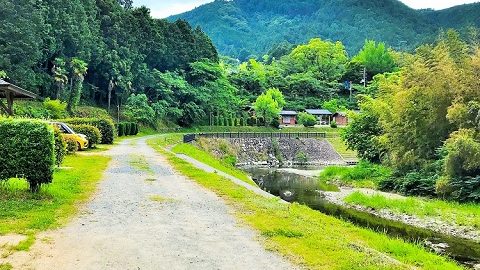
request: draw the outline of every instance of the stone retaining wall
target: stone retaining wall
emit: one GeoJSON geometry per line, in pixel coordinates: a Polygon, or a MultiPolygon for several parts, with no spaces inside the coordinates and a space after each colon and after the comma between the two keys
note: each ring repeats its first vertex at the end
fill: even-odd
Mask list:
{"type": "Polygon", "coordinates": [[[346,163],[342,158],[326,140],[320,139],[294,139],[282,138],[278,139],[262,138],[233,138],[227,140],[238,149],[237,165],[242,166],[263,166],[276,167],[281,165],[285,166],[300,165],[312,165],[316,166],[333,165],[342,165],[346,163]],[[307,159],[298,158],[303,156],[307,159]]]}

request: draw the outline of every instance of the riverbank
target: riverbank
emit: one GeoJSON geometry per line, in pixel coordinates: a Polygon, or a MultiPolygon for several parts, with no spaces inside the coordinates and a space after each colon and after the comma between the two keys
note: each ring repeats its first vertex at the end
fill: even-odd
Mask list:
{"type": "MultiPolygon", "coordinates": [[[[348,188],[342,187],[339,192],[321,192],[326,200],[331,203],[371,214],[389,220],[401,222],[405,224],[452,236],[472,240],[480,244],[479,217],[473,212],[469,215],[466,210],[462,210],[462,205],[449,206],[447,202],[441,202],[437,201],[433,202],[427,200],[403,196],[396,194],[382,192],[369,189],[348,188]],[[443,204],[443,210],[438,206],[439,202],[443,204]],[[379,200],[383,202],[376,204],[379,200]]],[[[478,213],[480,209],[476,207],[478,213]]]]}
{"type": "Polygon", "coordinates": [[[316,269],[409,269],[413,268],[430,269],[463,269],[447,258],[433,254],[422,247],[366,229],[354,226],[350,223],[321,213],[306,206],[295,204],[284,204],[276,200],[263,198],[248,190],[214,173],[208,173],[197,168],[164,150],[164,140],[160,138],[148,141],[157,151],[164,154],[176,169],[201,185],[212,190],[227,201],[234,211],[238,218],[257,230],[265,239],[266,247],[279,252],[297,264],[316,269]]]}

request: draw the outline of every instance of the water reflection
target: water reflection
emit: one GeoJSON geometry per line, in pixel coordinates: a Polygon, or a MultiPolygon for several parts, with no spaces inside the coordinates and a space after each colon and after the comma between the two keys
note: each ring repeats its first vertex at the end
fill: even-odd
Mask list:
{"type": "Polygon", "coordinates": [[[396,237],[402,238],[415,243],[423,243],[433,251],[450,257],[467,266],[472,266],[480,263],[480,244],[472,241],[441,234],[428,230],[381,218],[372,214],[332,204],[326,201],[322,191],[334,191],[339,189],[334,186],[319,182],[314,178],[286,172],[274,169],[252,168],[244,169],[249,172],[259,187],[272,194],[280,197],[284,200],[290,202],[296,202],[307,205],[313,209],[320,211],[326,214],[338,217],[352,222],[360,226],[369,228],[396,237]]]}

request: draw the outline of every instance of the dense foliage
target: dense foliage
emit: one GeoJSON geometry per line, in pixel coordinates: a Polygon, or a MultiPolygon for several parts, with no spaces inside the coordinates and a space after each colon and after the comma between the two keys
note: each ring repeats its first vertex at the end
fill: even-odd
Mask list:
{"type": "Polygon", "coordinates": [[[233,1],[219,0],[199,7],[189,12],[171,17],[172,20],[180,18],[186,20],[192,24],[201,26],[212,39],[221,53],[227,55],[244,60],[252,56],[261,57],[267,53],[275,57],[293,44],[299,44],[315,37],[332,40],[341,40],[352,54],[359,50],[366,39],[371,39],[382,41],[399,50],[405,50],[412,49],[428,40],[433,40],[440,28],[461,28],[468,25],[480,26],[480,20],[478,15],[480,11],[480,4],[465,5],[439,11],[427,10],[413,10],[397,0],[376,0],[368,1],[346,0],[341,1],[335,0],[320,1],[316,0],[237,0],[233,1]]]}
{"type": "Polygon", "coordinates": [[[62,164],[65,157],[67,153],[67,149],[66,148],[67,146],[64,138],[63,137],[61,132],[58,127],[54,126],[54,130],[55,148],[55,163],[58,167],[62,164]]]}
{"type": "Polygon", "coordinates": [[[360,104],[362,110],[360,114],[354,117],[344,136],[349,146],[358,151],[362,158],[387,164],[395,170],[394,176],[383,184],[384,189],[393,189],[407,194],[424,195],[437,195],[462,201],[480,201],[480,183],[477,178],[480,171],[480,128],[480,52],[477,41],[469,42],[462,40],[457,32],[450,30],[441,34],[436,44],[419,46],[414,55],[404,54],[402,68],[391,74],[384,74],[376,76],[371,86],[370,96],[365,96],[360,104]]]}
{"type": "Polygon", "coordinates": [[[0,148],[3,152],[0,156],[0,180],[8,180],[9,178],[20,177],[24,178],[29,182],[30,188],[33,192],[37,192],[42,184],[51,183],[55,165],[55,148],[54,129],[45,122],[36,120],[10,119],[0,119],[0,148]]]}
{"type": "Polygon", "coordinates": [[[83,125],[74,125],[70,126],[76,133],[85,135],[87,137],[88,143],[89,148],[93,148],[97,145],[101,143],[102,137],[102,135],[100,131],[97,127],[89,125],[81,124],[83,125]]]}
{"type": "MultiPolygon", "coordinates": [[[[199,28],[193,29],[184,20],[170,23],[165,20],[152,19],[147,8],[126,8],[116,0],[84,0],[63,1],[5,0],[1,2],[0,19],[0,36],[0,77],[8,76],[9,81],[45,97],[65,101],[70,114],[74,113],[79,104],[98,104],[109,108],[123,104],[132,93],[149,93],[150,101],[154,103],[161,99],[169,104],[159,103],[168,110],[172,106],[180,107],[181,113],[173,110],[167,112],[182,117],[183,112],[198,112],[199,103],[208,99],[201,95],[200,91],[186,83],[185,78],[189,72],[198,69],[189,65],[200,60],[214,63],[218,62],[217,52],[209,39],[199,28]],[[171,82],[167,79],[173,78],[178,81],[171,82]],[[173,99],[168,101],[167,96],[173,99]]],[[[193,118],[190,114],[184,118],[193,118]]]]}
{"type": "Polygon", "coordinates": [[[101,135],[101,144],[113,144],[114,139],[116,132],[114,123],[111,119],[103,118],[71,118],[69,119],[65,119],[61,120],[62,122],[73,125],[88,125],[96,127],[100,131],[101,135]]]}

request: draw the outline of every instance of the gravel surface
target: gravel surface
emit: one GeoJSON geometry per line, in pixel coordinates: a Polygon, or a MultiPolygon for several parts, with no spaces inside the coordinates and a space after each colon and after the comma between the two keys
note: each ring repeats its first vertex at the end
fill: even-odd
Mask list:
{"type": "Polygon", "coordinates": [[[29,253],[18,252],[8,258],[14,269],[188,269],[292,269],[297,268],[278,255],[265,250],[257,239],[258,235],[252,230],[238,223],[225,203],[212,192],[206,190],[186,178],[175,173],[165,160],[146,144],[145,138],[134,141],[125,141],[108,152],[113,159],[94,198],[85,208],[82,214],[76,218],[65,228],[40,235],[29,253]],[[141,170],[140,166],[132,166],[132,154],[138,162],[139,156],[148,163],[152,170],[141,170]]]}

